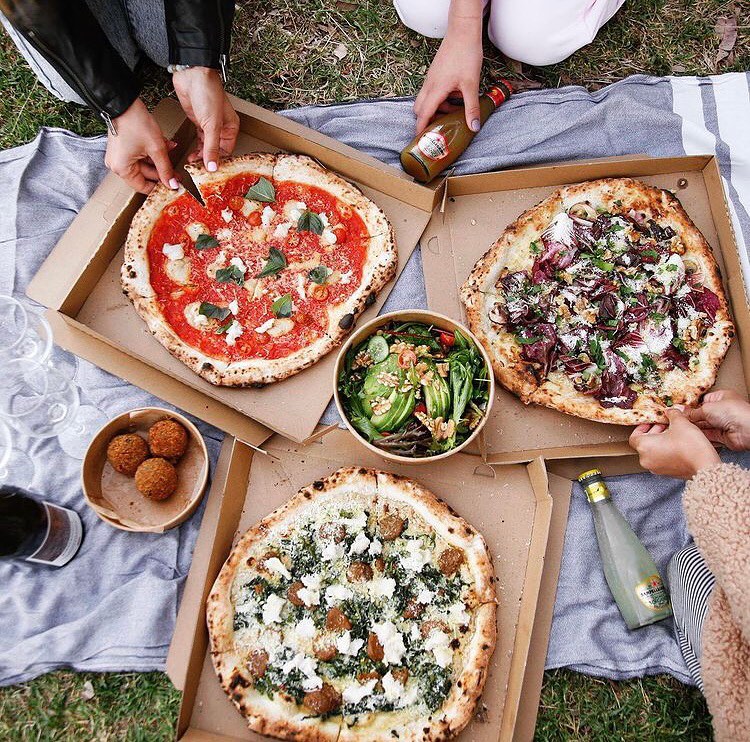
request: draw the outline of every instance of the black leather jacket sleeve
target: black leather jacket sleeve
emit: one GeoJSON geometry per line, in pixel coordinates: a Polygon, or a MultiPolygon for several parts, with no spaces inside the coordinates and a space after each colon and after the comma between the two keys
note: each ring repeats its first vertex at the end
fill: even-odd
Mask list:
{"type": "Polygon", "coordinates": [[[223,70],[229,51],[234,8],[234,0],[165,0],[165,8],[170,57],[170,63],[217,68],[223,70]]]}
{"type": "Polygon", "coordinates": [[[108,41],[101,27],[83,0],[0,0],[0,7],[12,25],[57,71],[91,108],[104,117],[115,118],[124,112],[138,96],[140,88],[135,75],[108,41]]]}

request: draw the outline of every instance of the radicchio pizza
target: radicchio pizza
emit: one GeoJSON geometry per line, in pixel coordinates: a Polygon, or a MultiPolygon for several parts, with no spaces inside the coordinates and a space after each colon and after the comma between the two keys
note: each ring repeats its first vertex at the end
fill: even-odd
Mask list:
{"type": "Polygon", "coordinates": [[[348,468],[313,483],[241,536],[221,571],[208,598],[207,615],[212,660],[222,686],[255,732],[288,740],[329,742],[424,742],[452,738],[470,722],[484,685],[496,638],[496,600],[494,568],[484,538],[437,497],[416,482],[390,473],[362,468],[348,468]]]}
{"type": "Polygon", "coordinates": [[[497,379],[526,403],[538,403],[588,419],[621,424],[665,421],[664,408],[678,403],[692,405],[712,386],[734,332],[716,261],[708,243],[672,193],[625,178],[600,180],[563,187],[517,219],[478,262],[461,290],[471,328],[488,350],[497,379]]]}
{"type": "Polygon", "coordinates": [[[218,172],[209,172],[199,165],[186,166],[203,199],[203,204],[183,188],[173,191],[158,184],[134,218],[127,240],[122,275],[122,287],[155,337],[177,358],[212,384],[231,386],[258,385],[279,380],[306,368],[332,349],[353,326],[356,318],[395,273],[397,256],[392,229],[383,212],[356,188],[307,157],[283,154],[252,154],[223,161],[218,172]]]}

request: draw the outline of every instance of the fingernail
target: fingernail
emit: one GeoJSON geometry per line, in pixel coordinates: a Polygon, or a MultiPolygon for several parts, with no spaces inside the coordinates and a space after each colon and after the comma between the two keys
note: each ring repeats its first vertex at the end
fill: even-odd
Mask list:
{"type": "Polygon", "coordinates": [[[476,118],[472,120],[471,125],[471,130],[475,132],[479,132],[481,125],[481,121],[477,118],[476,118]]]}
{"type": "Polygon", "coordinates": [[[176,190],[179,188],[179,183],[176,178],[170,178],[169,185],[171,189],[176,190]]]}
{"type": "Polygon", "coordinates": [[[210,172],[215,172],[217,169],[217,163],[214,161],[209,161],[207,165],[207,170],[210,172]]]}

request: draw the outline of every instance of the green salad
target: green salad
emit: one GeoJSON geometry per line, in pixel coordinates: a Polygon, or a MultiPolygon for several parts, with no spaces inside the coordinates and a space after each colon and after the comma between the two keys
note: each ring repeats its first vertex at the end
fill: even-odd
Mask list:
{"type": "Polygon", "coordinates": [[[394,454],[415,457],[425,457],[449,451],[464,442],[484,418],[489,397],[489,371],[476,345],[459,331],[450,332],[425,323],[392,321],[378,329],[376,333],[347,352],[338,380],[339,395],[347,417],[352,426],[372,444],[394,454]]]}

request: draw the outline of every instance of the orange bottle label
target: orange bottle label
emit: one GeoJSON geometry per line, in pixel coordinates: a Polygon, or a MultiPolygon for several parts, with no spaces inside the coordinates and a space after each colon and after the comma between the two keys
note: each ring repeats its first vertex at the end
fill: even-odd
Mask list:
{"type": "Polygon", "coordinates": [[[492,86],[486,91],[486,95],[491,98],[497,107],[509,98],[513,89],[508,82],[504,80],[499,80],[497,84],[492,86]]]}
{"type": "Polygon", "coordinates": [[[434,160],[439,160],[445,158],[448,154],[448,147],[446,138],[442,133],[434,131],[427,131],[422,135],[418,141],[417,146],[420,152],[429,159],[434,160]]]}

